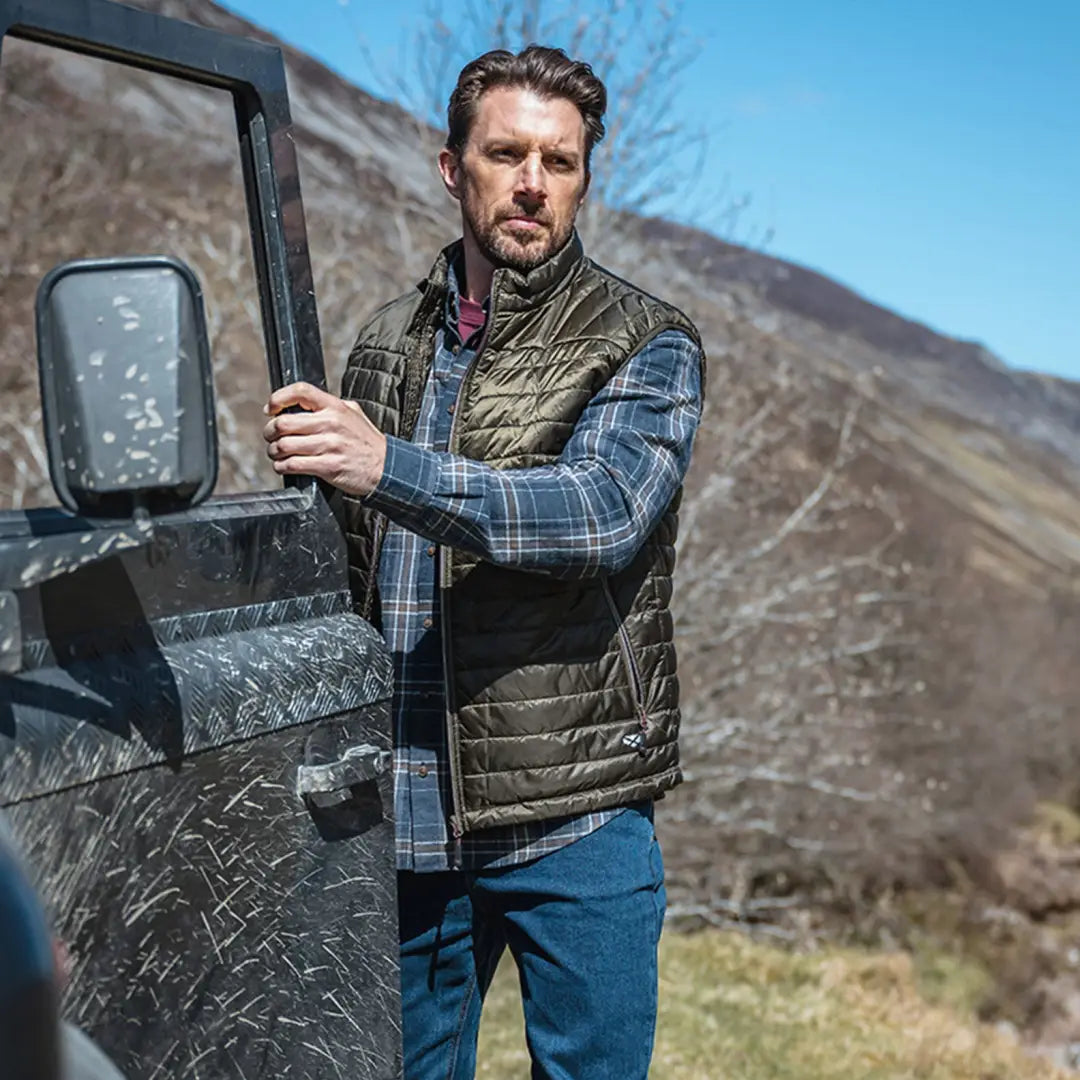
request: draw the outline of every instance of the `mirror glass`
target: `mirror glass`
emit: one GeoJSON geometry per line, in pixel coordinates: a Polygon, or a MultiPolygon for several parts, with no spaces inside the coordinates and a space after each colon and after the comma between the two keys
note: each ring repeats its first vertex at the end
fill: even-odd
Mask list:
{"type": "Polygon", "coordinates": [[[192,271],[176,259],[154,256],[77,261],[59,266],[46,275],[38,291],[36,314],[43,417],[51,478],[61,502],[71,510],[93,516],[128,517],[140,506],[155,514],[180,510],[199,503],[213,489],[217,465],[212,373],[201,292],[192,271]]]}

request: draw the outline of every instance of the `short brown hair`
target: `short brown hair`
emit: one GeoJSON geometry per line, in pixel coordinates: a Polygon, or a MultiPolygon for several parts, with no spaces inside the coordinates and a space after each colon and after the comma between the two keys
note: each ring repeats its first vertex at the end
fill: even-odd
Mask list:
{"type": "Polygon", "coordinates": [[[516,87],[530,90],[545,98],[564,98],[570,100],[580,112],[585,126],[585,170],[588,175],[591,150],[605,135],[603,119],[607,103],[606,88],[587,63],[570,59],[562,49],[531,44],[516,55],[505,49],[492,50],[473,60],[462,69],[447,108],[448,130],[446,147],[459,155],[463,151],[474,121],[479,101],[485,92],[500,87],[516,87]]]}

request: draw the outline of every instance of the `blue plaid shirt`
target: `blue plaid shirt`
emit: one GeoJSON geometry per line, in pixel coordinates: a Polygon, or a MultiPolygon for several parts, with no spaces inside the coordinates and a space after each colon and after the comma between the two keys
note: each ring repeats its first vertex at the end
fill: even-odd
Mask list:
{"type": "Polygon", "coordinates": [[[468,550],[494,563],[573,579],[626,566],[657,523],[684,477],[700,412],[699,349],[681,332],[664,332],[630,358],[586,408],[556,464],[505,471],[447,452],[456,397],[481,339],[482,330],[463,343],[457,333],[458,293],[452,271],[448,301],[412,442],[388,436],[384,477],[366,501],[389,518],[377,574],[384,634],[394,662],[394,760],[397,868],[419,872],[506,867],[533,859],[588,834],[619,813],[618,809],[470,832],[456,844],[448,828],[451,806],[437,573],[440,544],[468,550]]]}

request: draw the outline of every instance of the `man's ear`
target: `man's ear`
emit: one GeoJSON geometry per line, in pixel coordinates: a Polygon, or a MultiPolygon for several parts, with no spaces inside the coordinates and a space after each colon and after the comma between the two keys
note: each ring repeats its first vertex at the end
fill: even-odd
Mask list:
{"type": "Polygon", "coordinates": [[[449,194],[455,199],[461,200],[461,163],[458,153],[444,146],[440,151],[438,157],[438,167],[445,186],[449,194]]]}
{"type": "Polygon", "coordinates": [[[583,205],[590,188],[591,178],[591,173],[586,170],[584,182],[578,201],[578,208],[580,209],[583,205]]]}

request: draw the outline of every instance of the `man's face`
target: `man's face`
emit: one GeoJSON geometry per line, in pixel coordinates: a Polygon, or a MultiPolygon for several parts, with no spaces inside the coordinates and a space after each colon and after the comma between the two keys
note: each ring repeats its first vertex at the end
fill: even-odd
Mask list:
{"type": "Polygon", "coordinates": [[[480,99],[472,129],[460,157],[444,148],[438,163],[449,192],[461,202],[465,230],[471,233],[481,254],[495,267],[506,266],[525,273],[544,262],[567,242],[586,191],[584,122],[576,106],[565,98],[545,98],[521,88],[499,88],[487,91],[480,99]]]}

